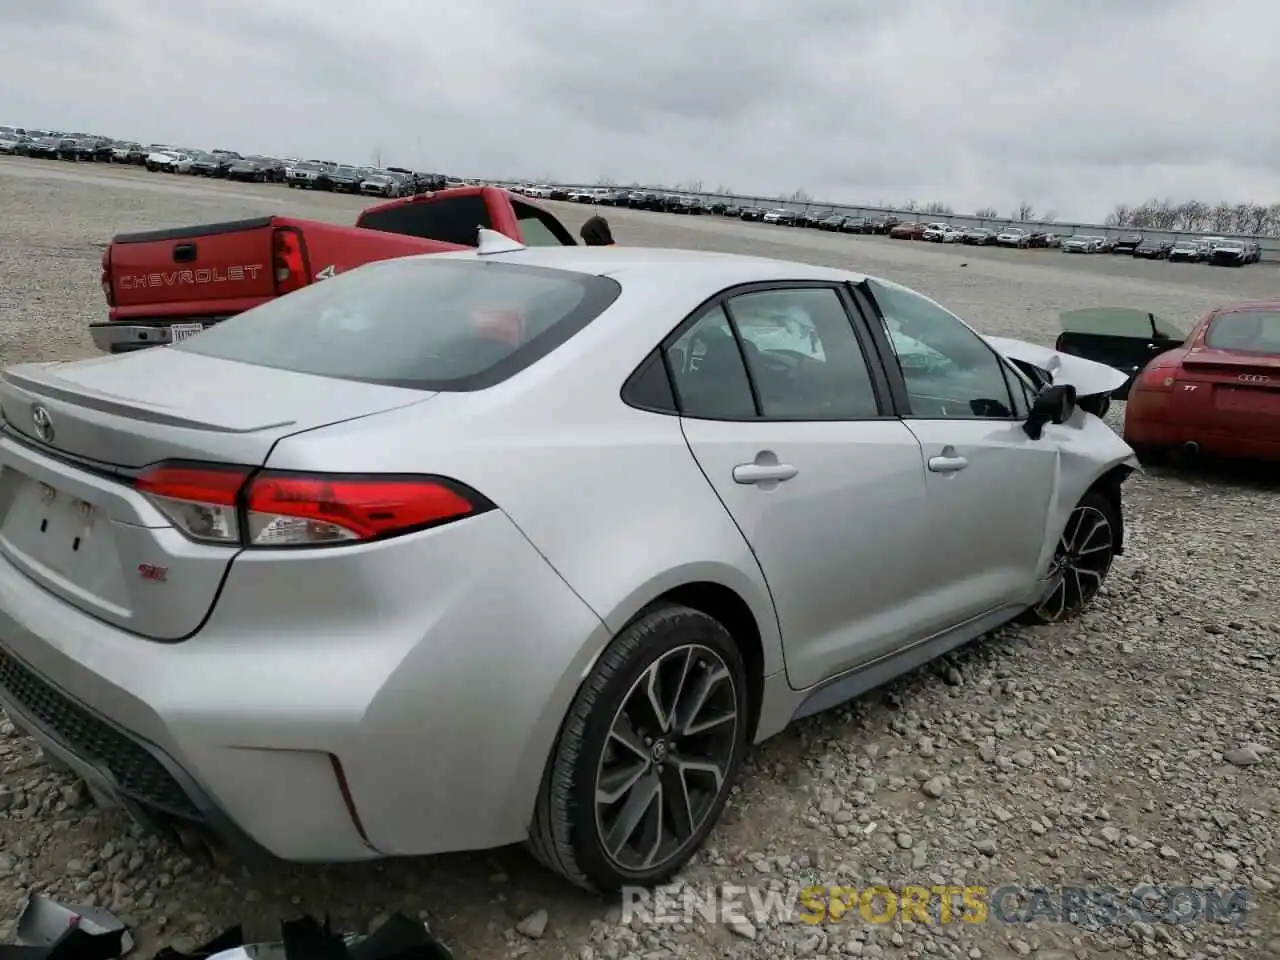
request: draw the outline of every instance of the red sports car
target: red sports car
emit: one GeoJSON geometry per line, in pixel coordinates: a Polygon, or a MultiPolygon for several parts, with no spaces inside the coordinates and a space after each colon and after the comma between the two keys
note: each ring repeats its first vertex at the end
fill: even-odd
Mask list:
{"type": "Polygon", "coordinates": [[[1280,462],[1280,301],[1243,302],[1216,308],[1199,321],[1185,338],[1171,325],[1149,313],[1127,308],[1099,308],[1063,314],[1057,350],[1106,363],[1132,374],[1130,381],[1115,394],[1126,399],[1123,438],[1144,460],[1157,460],[1169,452],[1280,462]]]}

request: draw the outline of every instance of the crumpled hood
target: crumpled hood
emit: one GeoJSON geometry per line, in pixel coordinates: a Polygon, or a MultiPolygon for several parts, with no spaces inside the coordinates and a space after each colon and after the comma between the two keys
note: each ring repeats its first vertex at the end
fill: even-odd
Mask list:
{"type": "Polygon", "coordinates": [[[1054,384],[1069,384],[1075,387],[1078,397],[1098,395],[1108,395],[1128,381],[1128,375],[1110,366],[1016,339],[989,336],[984,338],[993,348],[1008,358],[1032,365],[1047,373],[1054,384]]]}

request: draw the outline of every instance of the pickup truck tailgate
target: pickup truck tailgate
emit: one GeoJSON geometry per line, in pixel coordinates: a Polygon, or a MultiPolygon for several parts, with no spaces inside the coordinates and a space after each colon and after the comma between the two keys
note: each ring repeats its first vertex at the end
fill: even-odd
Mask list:
{"type": "Polygon", "coordinates": [[[276,295],[272,266],[274,217],[204,225],[200,227],[118,235],[112,244],[108,274],[116,308],[136,308],[162,304],[169,305],[194,304],[211,301],[261,301],[276,295]]]}

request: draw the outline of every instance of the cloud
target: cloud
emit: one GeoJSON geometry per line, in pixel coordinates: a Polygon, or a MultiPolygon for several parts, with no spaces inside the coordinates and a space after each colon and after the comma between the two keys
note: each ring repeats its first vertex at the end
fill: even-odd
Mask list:
{"type": "Polygon", "coordinates": [[[1008,210],[1024,199],[1067,218],[1099,218],[1116,202],[1152,197],[1279,201],[1280,87],[1275,82],[1274,36],[1280,35],[1280,7],[1260,0],[1239,0],[1210,17],[1196,0],[1132,3],[1092,0],[1058,4],[1005,0],[959,3],[858,0],[706,0],[694,5],[665,0],[422,3],[417,0],[223,0],[219,4],[175,5],[162,0],[0,0],[0,73],[6,122],[90,130],[144,140],[370,163],[376,149],[393,162],[462,175],[674,183],[696,181],[771,196],[801,188],[816,197],[847,201],[942,200],[960,210],[992,205],[1008,210]]]}

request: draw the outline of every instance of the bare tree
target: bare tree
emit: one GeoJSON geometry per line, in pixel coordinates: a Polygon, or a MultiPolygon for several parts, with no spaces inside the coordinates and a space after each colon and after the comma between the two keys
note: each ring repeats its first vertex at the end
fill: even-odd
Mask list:
{"type": "Polygon", "coordinates": [[[797,203],[809,203],[813,201],[806,189],[800,188],[790,194],[783,197],[781,199],[788,202],[797,203]]]}
{"type": "Polygon", "coordinates": [[[603,187],[611,187],[616,186],[616,182],[610,177],[603,174],[597,177],[596,184],[603,187]]]}
{"type": "Polygon", "coordinates": [[[1280,203],[1236,202],[1221,201],[1215,204],[1197,200],[1174,201],[1168,198],[1154,198],[1137,205],[1117,204],[1107,216],[1105,222],[1109,226],[1141,230],[1148,229],[1175,232],[1209,232],[1217,234],[1237,234],[1260,237],[1280,237],[1280,203]]]}
{"type": "Polygon", "coordinates": [[[1031,221],[1034,217],[1034,208],[1028,201],[1022,201],[1016,209],[1013,218],[1018,221],[1031,221]]]}
{"type": "Polygon", "coordinates": [[[733,196],[733,192],[732,188],[722,183],[717,185],[715,192],[716,195],[725,196],[733,196]]]}
{"type": "Polygon", "coordinates": [[[1115,227],[1124,227],[1129,225],[1132,219],[1132,208],[1125,204],[1121,203],[1116,205],[1113,209],[1107,216],[1103,225],[1115,227]]]}
{"type": "Polygon", "coordinates": [[[677,189],[681,191],[693,194],[700,194],[704,192],[703,187],[703,182],[700,180],[691,180],[677,185],[677,189]]]}
{"type": "Polygon", "coordinates": [[[1211,229],[1217,232],[1225,232],[1230,231],[1234,214],[1231,205],[1225,201],[1217,203],[1210,214],[1211,229]]]}
{"type": "Polygon", "coordinates": [[[1175,228],[1179,230],[1192,231],[1202,228],[1208,219],[1210,212],[1209,206],[1202,202],[1193,200],[1184,202],[1177,207],[1175,228]]]}
{"type": "Polygon", "coordinates": [[[979,219],[988,220],[999,219],[999,213],[997,209],[993,207],[982,207],[975,211],[974,216],[979,219]]]}
{"type": "Polygon", "coordinates": [[[1056,222],[1058,214],[1056,210],[1050,210],[1041,215],[1040,220],[1046,222],[1056,222]]]}
{"type": "Polygon", "coordinates": [[[371,154],[372,160],[372,164],[375,168],[380,169],[383,167],[384,153],[383,147],[379,146],[375,146],[372,150],[371,154]]]}
{"type": "Polygon", "coordinates": [[[917,210],[918,204],[913,198],[904,203],[900,208],[903,212],[913,213],[917,210]]]}
{"type": "Polygon", "coordinates": [[[927,215],[950,215],[954,213],[954,209],[942,201],[930,201],[923,206],[922,212],[927,215]]]}

